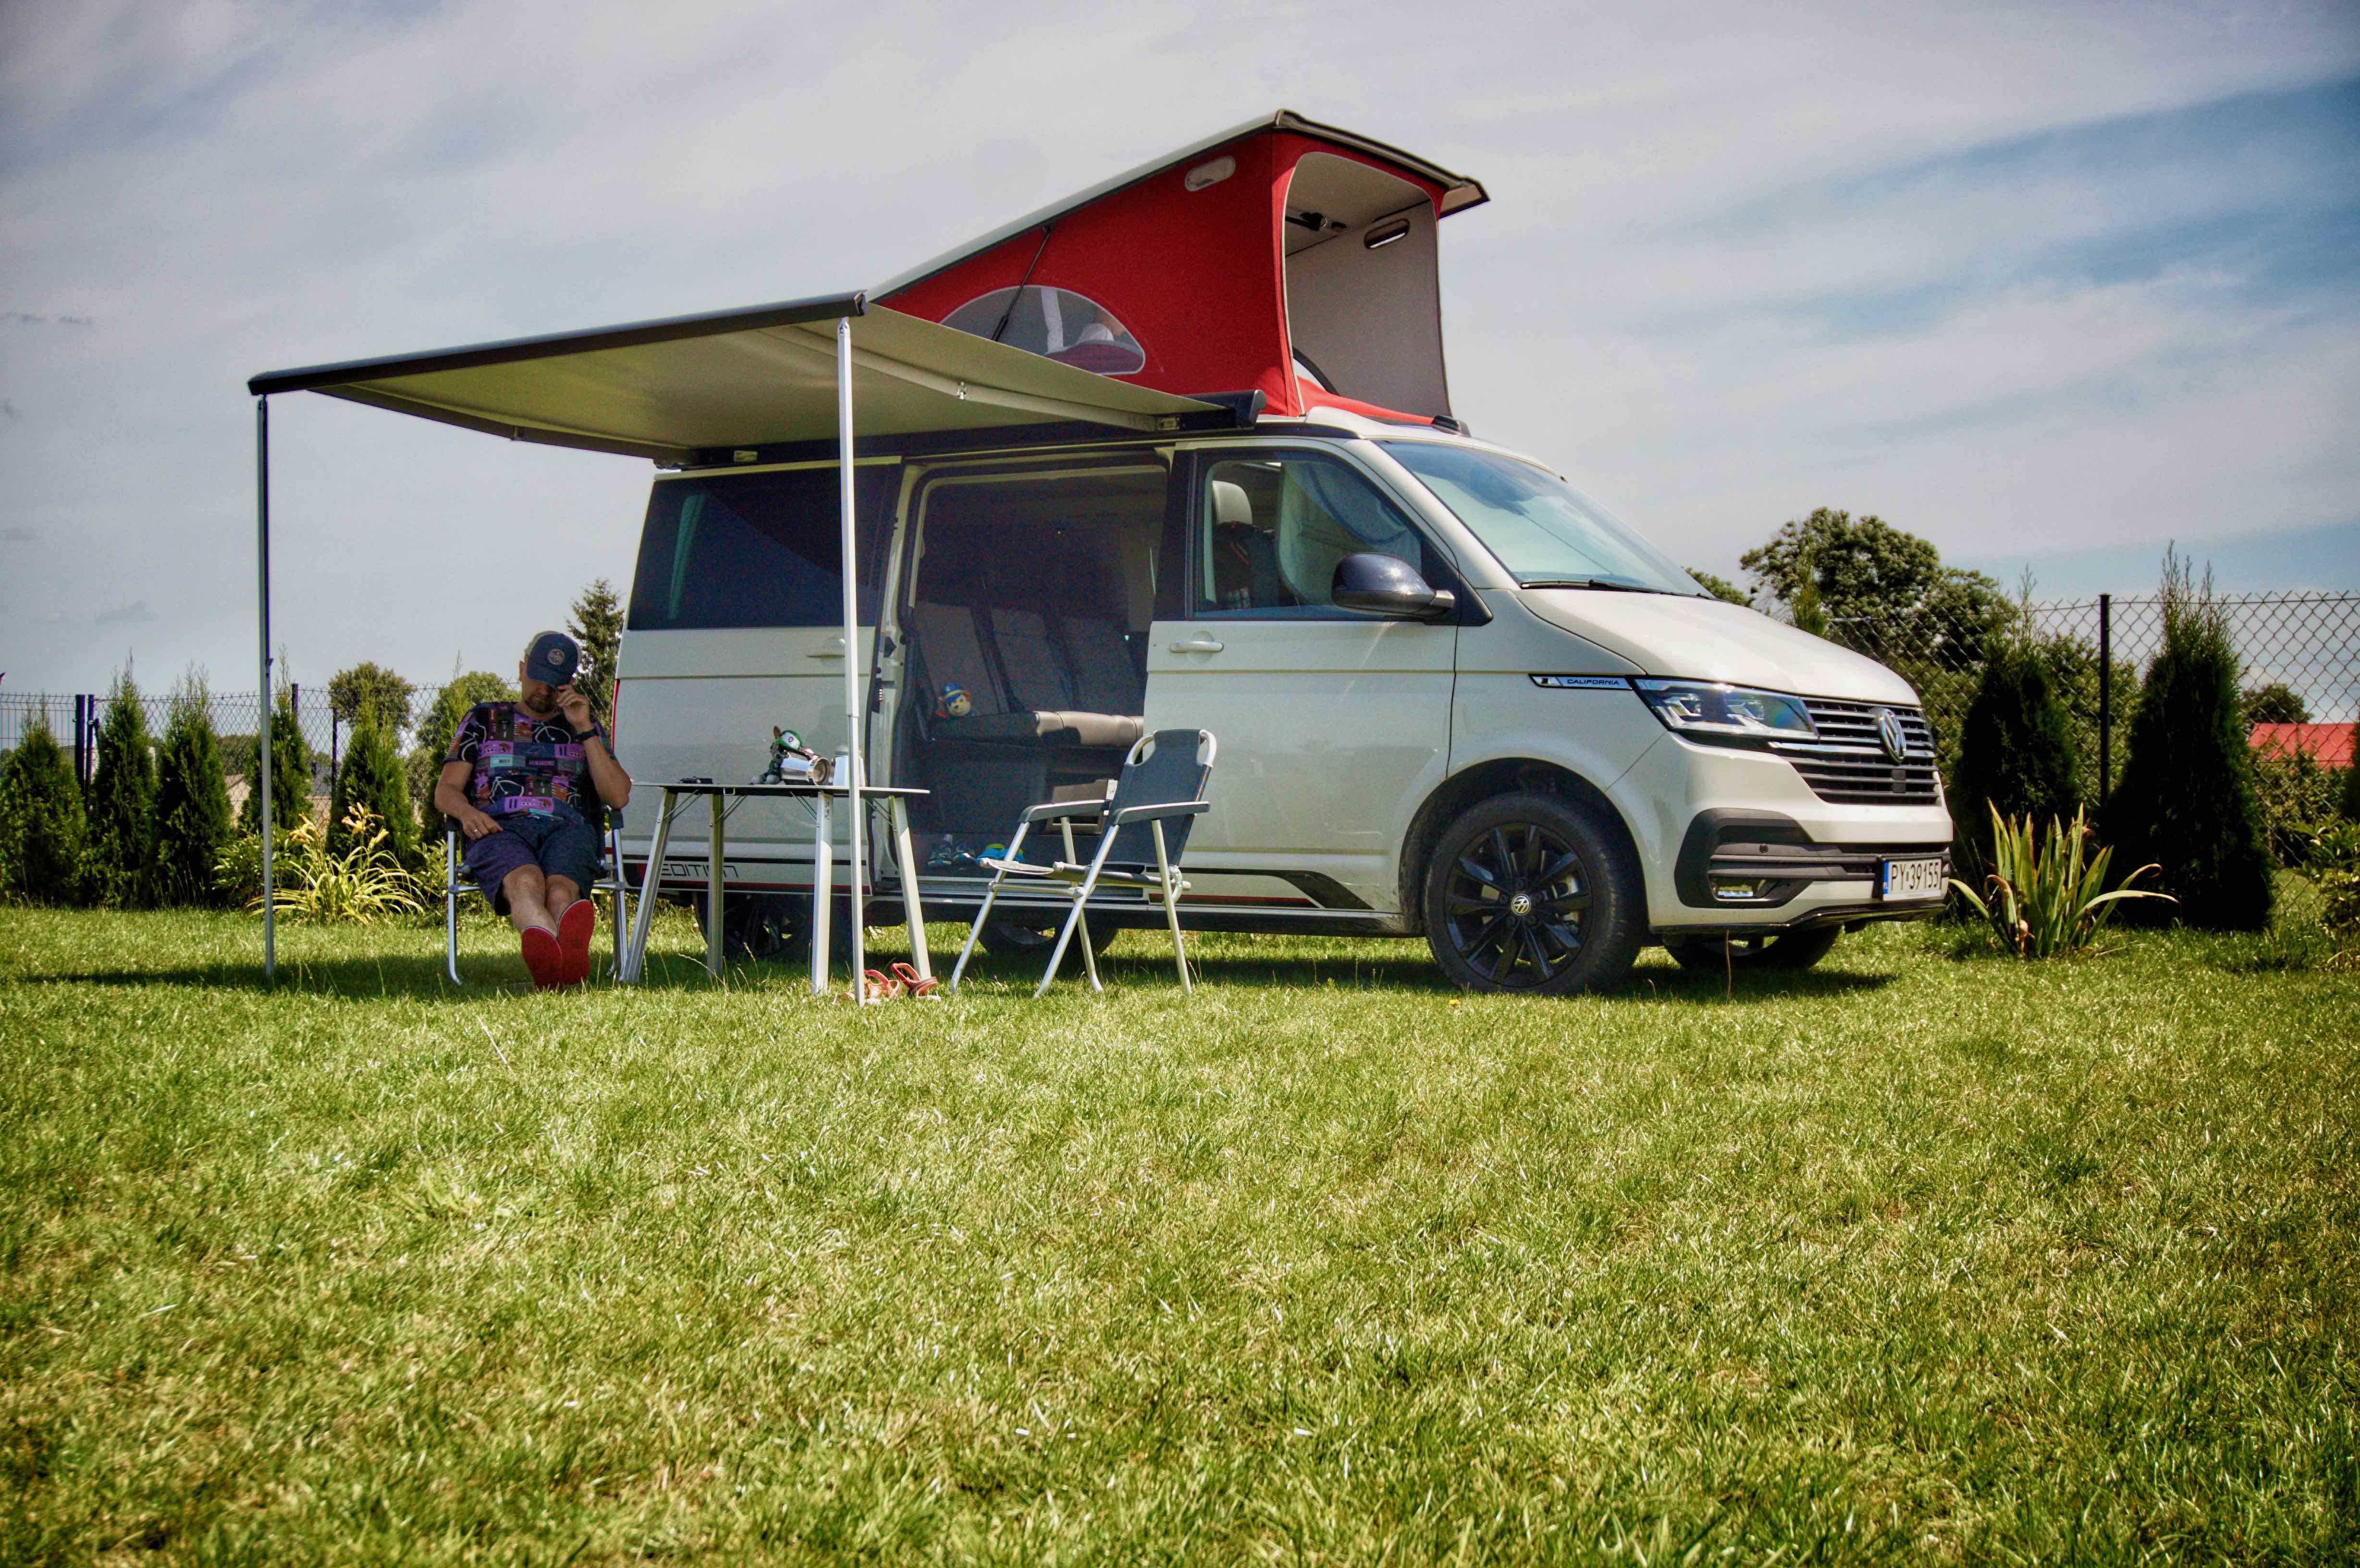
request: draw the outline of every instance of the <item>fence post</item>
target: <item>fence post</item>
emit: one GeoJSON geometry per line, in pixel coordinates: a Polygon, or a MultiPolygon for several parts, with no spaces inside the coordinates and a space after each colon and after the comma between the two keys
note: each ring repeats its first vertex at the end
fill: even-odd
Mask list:
{"type": "Polygon", "coordinates": [[[2107,804],[2111,780],[2111,593],[2099,594],[2099,754],[2098,797],[2102,813],[2107,804]]]}

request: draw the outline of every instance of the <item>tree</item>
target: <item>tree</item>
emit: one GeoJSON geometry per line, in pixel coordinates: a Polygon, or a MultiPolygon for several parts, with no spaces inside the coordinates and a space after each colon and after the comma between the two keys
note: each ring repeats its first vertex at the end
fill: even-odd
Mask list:
{"type": "Polygon", "coordinates": [[[1823,616],[1824,635],[1887,662],[1935,659],[1950,666],[1980,660],[1989,638],[2010,623],[2015,614],[1994,580],[1983,574],[1943,566],[1934,545],[1869,515],[1854,519],[1848,512],[1820,507],[1805,518],[1788,521],[1770,541],[1740,558],[1760,590],[1787,608],[1796,624],[1810,631],[1823,616]]]}
{"type": "Polygon", "coordinates": [[[2055,819],[2070,822],[2081,805],[2067,712],[2060,701],[2046,663],[2033,648],[2015,638],[2003,638],[1988,657],[1961,726],[1961,753],[1947,796],[1957,836],[1954,852],[1961,881],[1979,888],[1987,871],[1990,812],[1995,809],[2003,818],[2033,817],[2038,824],[2055,819]]]}
{"type": "MultiPolygon", "coordinates": [[[[270,727],[271,800],[274,831],[290,833],[310,814],[311,765],[310,749],[301,736],[290,690],[281,685],[275,699],[270,727]]],[[[248,775],[248,792],[239,812],[239,830],[248,833],[259,833],[260,803],[257,778],[248,775]]],[[[249,752],[255,743],[248,736],[249,752]]]]}
{"type": "Polygon", "coordinates": [[[38,712],[16,749],[0,767],[0,840],[5,840],[5,882],[0,890],[38,902],[62,904],[79,903],[86,885],[82,867],[88,837],[84,804],[71,760],[48,727],[45,716],[38,712]]]}
{"type": "Polygon", "coordinates": [[[333,788],[328,828],[328,854],[337,856],[352,847],[344,822],[353,804],[363,805],[380,821],[387,833],[386,850],[406,869],[417,869],[421,862],[416,821],[403,768],[374,710],[363,708],[333,788]]]}
{"type": "Polygon", "coordinates": [[[2136,901],[2137,913],[2166,909],[2190,924],[2222,930],[2260,930],[2267,924],[2273,898],[2273,866],[2256,789],[2238,686],[2237,659],[2207,578],[2200,590],[2175,554],[2168,554],[2163,592],[2164,641],[2147,673],[2139,707],[2128,729],[2128,755],[2104,823],[2119,852],[2117,864],[2134,867],[2155,862],[2162,870],[2161,890],[2178,898],[2177,907],[2136,901]]]}
{"type": "Polygon", "coordinates": [[[1723,578],[1700,569],[1691,567],[1687,569],[1688,574],[1718,599],[1735,604],[1750,606],[1752,600],[1746,593],[1723,578]]]}
{"type": "Polygon", "coordinates": [[[607,580],[602,577],[594,581],[573,604],[568,630],[581,647],[582,660],[574,684],[589,697],[594,718],[603,724],[611,723],[608,703],[618,668],[619,641],[624,628],[624,611],[607,580]]]}
{"type": "Polygon", "coordinates": [[[389,746],[395,744],[409,723],[409,709],[414,688],[394,672],[372,662],[363,662],[336,674],[328,684],[331,711],[348,728],[357,729],[364,713],[374,713],[389,746]]]}
{"type": "Polygon", "coordinates": [[[2242,720],[2248,729],[2258,724],[2309,724],[2312,715],[2300,695],[2285,682],[2269,682],[2245,691],[2242,700],[2242,720]]]}
{"type": "Polygon", "coordinates": [[[116,676],[98,736],[96,764],[87,803],[89,836],[84,866],[94,900],[119,907],[138,908],[154,902],[157,878],[155,821],[157,785],[154,757],[143,704],[128,667],[116,676]]]}
{"type": "Polygon", "coordinates": [[[219,743],[210,721],[206,691],[201,679],[191,678],[180,689],[158,753],[156,811],[158,897],[164,903],[203,906],[218,902],[216,865],[233,833],[232,816],[219,743]]]}
{"type": "Polygon", "coordinates": [[[406,774],[421,827],[421,843],[442,836],[442,818],[432,805],[432,790],[456,730],[469,710],[479,703],[517,700],[519,693],[511,681],[486,671],[456,672],[455,668],[452,680],[442,688],[432,707],[421,724],[416,743],[407,758],[406,774]]]}

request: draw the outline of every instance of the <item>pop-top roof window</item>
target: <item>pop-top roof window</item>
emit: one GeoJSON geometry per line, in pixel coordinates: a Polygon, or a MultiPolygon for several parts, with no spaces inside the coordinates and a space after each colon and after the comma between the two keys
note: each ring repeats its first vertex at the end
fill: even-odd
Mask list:
{"type": "Polygon", "coordinates": [[[1031,352],[1076,367],[1109,376],[1133,374],[1145,367],[1145,354],[1138,343],[1109,310],[1077,292],[1051,287],[1026,286],[1020,289],[1000,288],[970,300],[945,316],[943,324],[1031,352]]]}

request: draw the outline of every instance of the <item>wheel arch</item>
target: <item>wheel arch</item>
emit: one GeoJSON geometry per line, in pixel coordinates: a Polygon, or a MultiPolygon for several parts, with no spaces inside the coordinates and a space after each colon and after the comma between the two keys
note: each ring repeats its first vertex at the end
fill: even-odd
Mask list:
{"type": "Polygon", "coordinates": [[[1561,764],[1529,757],[1491,758],[1451,776],[1439,784],[1417,809],[1404,839],[1399,874],[1399,898],[1407,933],[1425,934],[1424,885],[1432,852],[1448,822],[1480,801],[1505,794],[1526,792],[1550,794],[1590,808],[1616,834],[1644,882],[1644,863],[1628,823],[1603,790],[1586,778],[1561,764]]]}

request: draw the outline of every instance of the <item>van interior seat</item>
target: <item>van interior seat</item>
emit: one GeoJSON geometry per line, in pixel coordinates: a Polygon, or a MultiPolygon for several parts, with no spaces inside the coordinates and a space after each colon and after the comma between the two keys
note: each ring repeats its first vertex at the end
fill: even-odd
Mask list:
{"type": "MultiPolygon", "coordinates": [[[[1129,748],[1143,734],[1143,691],[1131,712],[1098,712],[1077,706],[1076,681],[1042,616],[1029,611],[990,611],[993,650],[1000,656],[998,671],[985,650],[974,612],[965,606],[919,601],[913,607],[913,631],[930,686],[925,724],[928,734],[942,739],[1063,746],[1129,748]],[[943,687],[953,685],[967,691],[971,712],[955,718],[933,713],[943,687]]],[[[1095,669],[1084,689],[1098,696],[1131,694],[1130,690],[1095,669]]],[[[1120,673],[1136,681],[1125,645],[1120,673]]],[[[1120,647],[1120,636],[1107,625],[1104,631],[1120,647]]]]}

